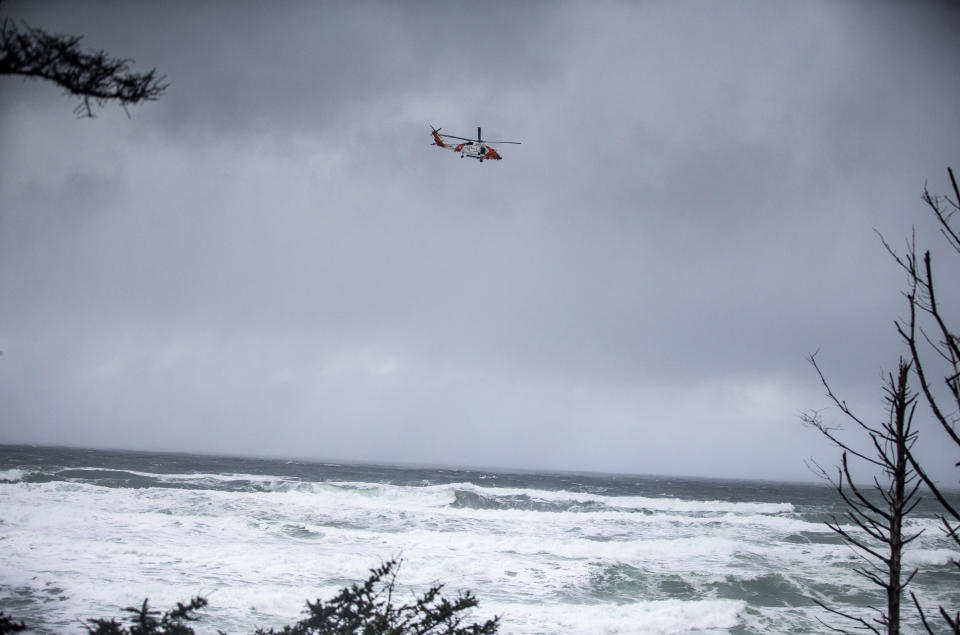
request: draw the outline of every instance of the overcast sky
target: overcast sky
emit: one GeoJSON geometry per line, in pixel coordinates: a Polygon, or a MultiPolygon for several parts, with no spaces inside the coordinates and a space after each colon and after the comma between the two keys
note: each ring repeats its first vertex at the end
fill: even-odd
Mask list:
{"type": "MultiPolygon", "coordinates": [[[[960,4],[953,2],[134,2],[8,2],[0,12],[51,31],[84,35],[84,45],[136,60],[136,70],[159,69],[171,84],[161,100],[125,111],[111,104],[85,120],[72,114],[76,102],[51,85],[0,78],[0,441],[368,461],[775,479],[813,479],[803,460],[837,463],[837,452],[799,422],[798,411],[829,405],[807,355],[814,351],[837,392],[867,418],[882,417],[880,372],[893,369],[901,350],[892,323],[905,312],[902,275],[881,247],[875,228],[899,245],[917,224],[918,240],[939,248],[921,193],[947,190],[946,166],[960,167],[960,4]],[[505,160],[481,163],[430,146],[429,123],[456,135],[523,141],[498,148],[505,160]]],[[[926,450],[950,480],[953,460],[930,431],[926,450]]]]}

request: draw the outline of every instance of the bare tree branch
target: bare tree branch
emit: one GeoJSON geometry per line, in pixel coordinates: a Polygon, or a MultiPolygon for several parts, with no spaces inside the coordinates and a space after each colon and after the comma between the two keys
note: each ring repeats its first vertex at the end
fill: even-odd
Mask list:
{"type": "Polygon", "coordinates": [[[75,111],[81,117],[94,117],[93,106],[102,107],[106,102],[116,101],[126,110],[129,105],[158,99],[168,87],[165,76],[159,74],[155,68],[145,73],[130,73],[131,59],[112,57],[104,51],[83,51],[80,46],[83,37],[50,34],[43,30],[24,24],[19,25],[5,17],[0,23],[0,75],[11,75],[50,81],[64,89],[65,93],[81,99],[75,111]]]}
{"type": "Polygon", "coordinates": [[[906,537],[903,533],[904,518],[919,502],[918,492],[919,480],[912,469],[908,453],[916,438],[912,423],[917,395],[911,392],[909,386],[911,363],[900,359],[897,375],[889,372],[884,389],[884,399],[888,407],[888,417],[882,425],[873,426],[858,418],[847,404],[835,395],[815,359],[815,354],[807,358],[816,370],[826,391],[826,395],[845,417],[855,422],[861,431],[867,432],[873,455],[857,450],[834,434],[835,429],[824,424],[819,410],[801,414],[802,423],[816,429],[842,450],[841,461],[836,479],[829,478],[847,509],[845,516],[864,537],[845,527],[835,518],[826,525],[851,546],[865,562],[865,566],[853,569],[859,575],[885,591],[887,602],[885,610],[875,609],[879,615],[871,624],[863,617],[818,603],[831,613],[852,622],[857,630],[880,632],[873,624],[878,624],[889,634],[900,633],[900,606],[903,592],[917,573],[916,568],[904,576],[902,569],[902,553],[904,546],[918,537],[922,531],[906,537]],[[855,483],[849,460],[851,456],[881,470],[884,480],[873,476],[873,497],[855,483]]]}
{"type": "MultiPolygon", "coordinates": [[[[814,597],[813,601],[821,607],[832,614],[842,617],[858,624],[855,628],[860,631],[869,631],[881,635],[879,631],[863,618],[835,609],[827,605],[814,597]]],[[[849,634],[851,632],[827,623],[818,618],[818,621],[825,627],[834,632],[849,634]]]]}
{"type": "MultiPolygon", "coordinates": [[[[957,429],[960,424],[960,341],[941,305],[938,295],[931,251],[918,251],[914,230],[903,254],[898,254],[881,235],[881,242],[893,259],[907,273],[907,290],[903,293],[907,301],[908,318],[895,320],[896,331],[909,350],[913,373],[927,408],[954,448],[960,454],[960,434],[957,429]],[[945,369],[941,385],[934,377],[945,369]]],[[[953,170],[948,167],[947,171],[955,198],[933,195],[925,186],[922,198],[934,216],[941,234],[954,254],[960,254],[960,233],[953,223],[960,206],[960,191],[953,170]]],[[[942,510],[940,517],[945,537],[960,548],[960,510],[950,502],[912,451],[912,443],[907,449],[907,456],[911,469],[931,492],[942,510]]],[[[939,606],[937,611],[953,633],[960,633],[960,613],[939,606]]],[[[914,604],[927,631],[932,632],[927,616],[914,595],[914,604]]],[[[960,567],[960,561],[954,561],[955,566],[960,567]]],[[[948,283],[947,290],[955,289],[948,283]]]]}

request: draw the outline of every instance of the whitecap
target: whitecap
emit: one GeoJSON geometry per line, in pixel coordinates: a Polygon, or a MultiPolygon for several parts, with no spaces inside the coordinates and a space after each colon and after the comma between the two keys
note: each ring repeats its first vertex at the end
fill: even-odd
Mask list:
{"type": "Polygon", "coordinates": [[[613,496],[563,490],[542,490],[515,488],[486,487],[467,482],[434,487],[469,491],[482,496],[507,498],[512,497],[527,497],[532,500],[557,503],[601,503],[612,509],[636,511],[652,511],[686,513],[729,513],[774,514],[791,513],[795,509],[793,504],[786,502],[769,503],[759,502],[737,502],[714,500],[692,500],[667,497],[613,496]]]}
{"type": "Polygon", "coordinates": [[[14,483],[22,481],[24,477],[24,472],[19,469],[10,469],[6,470],[0,470],[0,483],[14,483]]]}
{"type": "Polygon", "coordinates": [[[903,556],[903,563],[905,567],[941,566],[951,564],[960,560],[960,553],[950,549],[944,549],[921,549],[907,550],[903,556]]]}

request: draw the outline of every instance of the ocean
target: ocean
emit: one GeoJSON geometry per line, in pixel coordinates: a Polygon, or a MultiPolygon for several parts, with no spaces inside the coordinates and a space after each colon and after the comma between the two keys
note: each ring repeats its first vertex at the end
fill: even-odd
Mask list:
{"type": "MultiPolygon", "coordinates": [[[[864,615],[885,602],[879,590],[853,571],[864,562],[825,526],[825,521],[844,512],[835,492],[825,485],[612,475],[366,465],[160,453],[12,446],[0,446],[0,610],[28,623],[36,633],[82,633],[85,618],[120,616],[122,608],[150,599],[151,605],[165,609],[200,594],[211,602],[196,625],[198,633],[248,634],[258,627],[278,627],[301,619],[306,600],[332,597],[340,588],[365,579],[370,569],[391,558],[402,557],[397,594],[420,592],[439,581],[448,597],[466,589],[478,596],[477,622],[499,614],[504,634],[699,633],[812,633],[826,630],[817,618],[839,625],[812,598],[864,615]]],[[[906,566],[920,568],[912,587],[926,604],[960,607],[960,576],[950,560],[956,556],[936,523],[934,506],[924,503],[910,521],[910,528],[927,530],[906,552],[906,566]]],[[[908,601],[904,604],[908,630],[919,626],[908,601]]]]}

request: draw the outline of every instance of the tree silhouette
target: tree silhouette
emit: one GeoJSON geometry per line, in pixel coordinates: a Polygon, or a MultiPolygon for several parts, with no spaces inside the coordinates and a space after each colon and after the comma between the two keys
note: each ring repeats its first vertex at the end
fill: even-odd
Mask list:
{"type": "MultiPolygon", "coordinates": [[[[884,390],[889,416],[882,424],[870,424],[857,417],[847,404],[835,395],[812,355],[809,359],[816,369],[825,388],[828,397],[841,412],[868,436],[872,449],[869,453],[859,451],[838,436],[836,428],[825,425],[818,411],[801,414],[802,422],[817,429],[842,450],[842,459],[835,478],[816,465],[821,475],[833,484],[847,508],[845,516],[863,535],[847,529],[835,518],[826,524],[862,557],[864,564],[854,571],[884,590],[887,601],[885,609],[873,608],[877,615],[870,619],[831,607],[818,599],[813,600],[826,610],[851,622],[857,630],[865,630],[880,634],[881,628],[890,635],[900,634],[901,601],[904,590],[916,573],[916,569],[904,576],[901,563],[903,548],[921,534],[903,535],[903,520],[921,500],[917,493],[920,482],[909,461],[908,454],[917,436],[912,426],[917,396],[909,390],[910,363],[900,359],[897,374],[889,374],[884,390]],[[851,456],[880,471],[882,478],[874,477],[872,488],[865,489],[855,483],[850,467],[851,456]]],[[[841,632],[847,631],[824,623],[829,629],[841,632]]]]}
{"type": "MultiPolygon", "coordinates": [[[[499,616],[482,622],[465,623],[479,602],[469,591],[461,593],[452,601],[442,595],[442,585],[434,585],[421,595],[412,597],[406,602],[398,603],[395,597],[396,577],[401,561],[391,560],[372,570],[364,583],[344,587],[331,601],[307,601],[306,618],[279,630],[258,628],[253,635],[495,635],[499,629],[499,616]]],[[[110,618],[88,619],[84,625],[89,635],[196,635],[191,624],[199,619],[197,612],[208,604],[206,599],[198,596],[163,613],[151,608],[146,598],[140,607],[127,607],[125,620],[110,618]]],[[[0,635],[26,629],[26,625],[0,612],[0,635]]]]}
{"type": "Polygon", "coordinates": [[[27,626],[22,621],[18,622],[9,616],[0,611],[0,635],[5,635],[9,633],[13,633],[27,630],[27,626]]]}
{"type": "Polygon", "coordinates": [[[0,20],[0,75],[11,75],[50,81],[64,89],[65,93],[79,98],[80,102],[74,110],[79,117],[94,117],[93,106],[103,107],[106,102],[116,101],[126,110],[129,105],[157,99],[168,87],[165,76],[159,74],[155,68],[145,73],[130,73],[131,58],[114,58],[104,51],[84,51],[80,45],[83,37],[53,34],[23,23],[19,25],[9,18],[0,20]]]}
{"type": "Polygon", "coordinates": [[[88,620],[86,627],[89,634],[102,635],[194,635],[194,629],[187,624],[200,619],[193,614],[208,604],[207,599],[200,597],[195,597],[186,604],[178,603],[176,608],[161,614],[157,611],[150,608],[146,598],[140,607],[128,607],[123,610],[128,614],[129,628],[125,626],[114,618],[108,619],[101,618],[88,620]]]}
{"type": "MultiPolygon", "coordinates": [[[[880,426],[868,424],[857,418],[844,401],[835,396],[812,355],[810,359],[818,373],[830,400],[867,435],[873,452],[858,452],[835,433],[837,429],[824,424],[818,410],[801,414],[803,422],[818,429],[843,451],[841,465],[835,479],[816,466],[836,487],[847,508],[846,516],[862,534],[855,534],[834,521],[828,525],[863,556],[868,566],[858,568],[858,573],[885,589],[888,601],[887,609],[871,620],[819,603],[823,608],[850,621],[856,630],[900,632],[900,597],[917,570],[903,576],[900,557],[903,548],[920,534],[903,535],[903,519],[918,504],[918,486],[924,484],[942,507],[939,516],[945,537],[960,548],[960,509],[945,495],[944,486],[933,479],[918,459],[913,447],[918,434],[911,424],[918,403],[925,404],[948,444],[960,459],[960,337],[938,294],[930,250],[919,252],[913,232],[904,254],[900,254],[881,236],[882,245],[907,274],[907,318],[894,321],[896,330],[909,352],[906,360],[901,359],[896,377],[891,373],[885,391],[891,417],[880,426]],[[854,485],[848,461],[850,455],[875,467],[886,477],[884,483],[875,478],[872,493],[854,485]]],[[[947,168],[955,199],[933,195],[925,187],[922,199],[933,213],[940,231],[954,255],[960,255],[960,233],[954,223],[954,215],[960,211],[960,191],[952,170],[947,168]]],[[[938,605],[937,611],[951,633],[960,634],[960,610],[938,605]]],[[[909,593],[926,632],[933,633],[932,620],[914,592],[909,593]]],[[[948,291],[956,291],[954,276],[938,277],[948,291]]]]}
{"type": "MultiPolygon", "coordinates": [[[[907,289],[904,293],[908,307],[908,317],[894,322],[898,333],[910,352],[915,377],[921,393],[948,446],[953,448],[956,457],[960,458],[960,353],[959,324],[951,322],[942,300],[938,295],[931,252],[925,249],[922,254],[917,250],[915,234],[907,244],[907,250],[902,256],[884,240],[885,248],[907,274],[907,289]]],[[[954,217],[960,209],[960,191],[952,169],[947,169],[955,198],[933,195],[925,188],[922,198],[936,219],[940,232],[954,256],[960,256],[960,232],[954,223],[954,217]]],[[[942,485],[931,478],[914,454],[910,452],[909,457],[912,467],[940,504],[941,510],[940,519],[945,535],[960,548],[960,509],[948,500],[942,485]]],[[[938,611],[952,633],[960,633],[960,610],[939,606],[938,611]]],[[[946,291],[956,291],[956,278],[949,274],[936,280],[946,282],[946,291]]],[[[928,632],[932,632],[924,610],[914,595],[914,603],[928,632]]],[[[960,560],[953,563],[960,569],[960,560]]]]}
{"type": "Polygon", "coordinates": [[[399,561],[391,560],[370,571],[370,577],[362,584],[345,588],[333,599],[325,603],[319,599],[314,603],[307,602],[307,617],[294,625],[285,627],[279,631],[258,629],[253,635],[491,635],[498,632],[500,618],[496,617],[481,624],[475,623],[464,625],[464,615],[479,604],[477,600],[470,592],[462,593],[452,602],[441,595],[442,585],[433,586],[421,596],[412,598],[410,602],[398,604],[394,600],[395,580],[399,561]]]}

